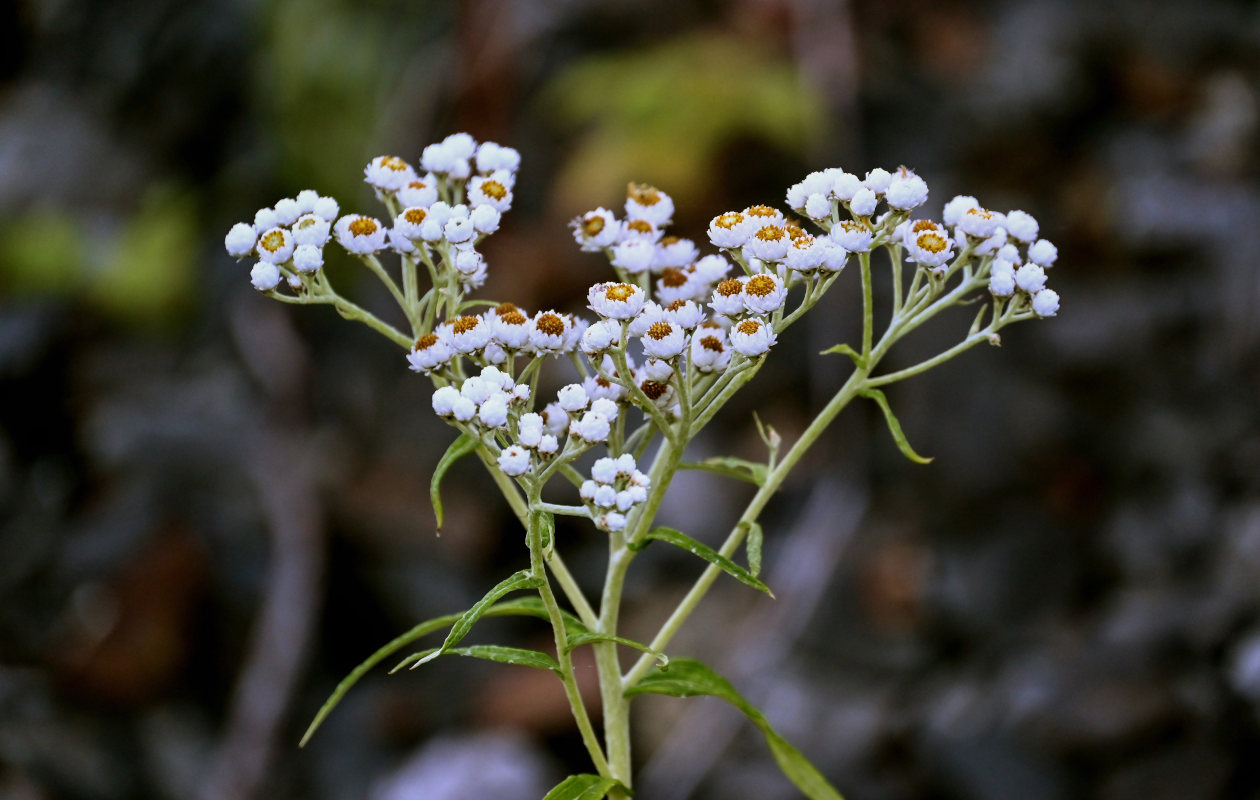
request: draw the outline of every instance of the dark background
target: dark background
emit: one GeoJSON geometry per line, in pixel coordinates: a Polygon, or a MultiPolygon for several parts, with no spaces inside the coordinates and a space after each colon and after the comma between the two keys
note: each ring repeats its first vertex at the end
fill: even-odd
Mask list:
{"type": "MultiPolygon", "coordinates": [[[[784,189],[813,169],[913,166],[930,184],[929,216],[956,193],[1034,214],[1062,254],[1050,280],[1064,300],[1059,318],[1008,328],[1001,349],[983,348],[888,392],[914,447],[937,460],[921,467],[900,458],[874,407],[853,406],[766,513],[766,561],[777,602],[724,580],[672,648],[723,669],[851,800],[1260,798],[1260,281],[1259,10],[1254,2],[1030,0],[1011,2],[520,2],[54,0],[0,4],[0,757],[0,799],[155,798],[536,798],[567,772],[587,769],[557,688],[528,670],[450,659],[398,677],[376,672],[355,689],[304,751],[295,741],[334,683],[370,652],[420,619],[464,607],[525,560],[519,534],[486,476],[461,463],[447,480],[447,527],[435,538],[427,478],[453,434],[428,409],[429,390],[390,343],[324,309],[293,309],[259,297],[221,243],[230,224],[305,187],[337,195],[344,209],[377,213],[360,168],[381,152],[416,160],[423,145],[457,130],[518,147],[524,158],[513,211],[487,247],[492,273],[482,296],[571,311],[606,268],[571,244],[565,220],[596,205],[618,206],[627,179],[653,181],[677,199],[676,232],[701,239],[712,215],[760,201],[782,206],[784,189]]],[[[637,704],[640,798],[793,798],[753,728],[716,701],[646,698],[637,704]]],[[[812,354],[853,334],[852,274],[820,310],[780,343],[763,373],[696,444],[697,452],[757,455],[752,409],[791,440],[844,376],[844,358],[812,354]]],[[[647,639],[699,567],[683,558],[647,551],[627,592],[626,632],[647,639]]],[[[747,497],[742,487],[683,475],[663,515],[698,537],[715,543],[747,497]]],[[[562,525],[559,542],[577,572],[593,580],[603,565],[596,531],[562,525]]],[[[963,335],[966,319],[944,317],[892,359],[906,365],[963,335]]],[[[545,647],[548,632],[522,620],[484,622],[478,640],[545,647]]],[[[369,305],[386,300],[343,259],[328,268],[369,305]]]]}

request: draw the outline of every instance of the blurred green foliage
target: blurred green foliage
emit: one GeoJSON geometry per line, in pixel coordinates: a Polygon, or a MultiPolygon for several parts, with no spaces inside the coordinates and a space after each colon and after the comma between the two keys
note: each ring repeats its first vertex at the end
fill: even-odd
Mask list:
{"type": "Polygon", "coordinates": [[[803,152],[822,132],[825,120],[821,101],[793,64],[763,44],[733,35],[703,32],[677,38],[652,48],[588,57],[560,73],[543,92],[541,103],[563,127],[582,126],[558,181],[559,200],[565,207],[588,208],[606,200],[604,186],[634,181],[648,181],[677,196],[702,196],[721,146],[738,137],[756,138],[787,152],[803,152]]]}

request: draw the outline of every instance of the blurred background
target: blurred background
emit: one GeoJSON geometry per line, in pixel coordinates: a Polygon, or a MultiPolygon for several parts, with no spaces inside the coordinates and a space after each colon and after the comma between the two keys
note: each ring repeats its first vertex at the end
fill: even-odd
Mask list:
{"type": "MultiPolygon", "coordinates": [[[[565,221],[596,205],[619,207],[627,179],[654,182],[677,199],[676,233],[701,239],[712,215],[760,201],[782,206],[784,189],[813,169],[911,166],[930,183],[929,216],[956,193],[1034,214],[1061,252],[1050,283],[1064,298],[1060,318],[1008,328],[1001,349],[983,348],[887,392],[914,447],[937,460],[925,467],[901,459],[874,407],[853,406],[765,515],[767,574],[776,602],[725,580],[671,648],[724,670],[851,800],[1260,798],[1260,6],[1223,0],[964,0],[663,2],[23,0],[0,4],[0,767],[3,800],[150,798],[535,799],[567,772],[588,770],[561,694],[545,674],[453,658],[398,677],[375,672],[354,689],[304,751],[296,740],[337,681],[370,652],[421,619],[463,608],[524,560],[518,529],[476,465],[459,463],[446,483],[447,526],[437,538],[426,485],[452,434],[429,410],[429,390],[390,343],[324,309],[296,309],[261,298],[221,244],[229,225],[305,187],[337,195],[343,209],[378,213],[360,171],[378,153],[417,159],[422,146],[460,129],[523,153],[515,207],[487,248],[492,271],[482,296],[578,312],[584,287],[607,274],[600,259],[574,248],[565,221]]],[[[752,726],[716,700],[638,700],[640,798],[794,798],[752,726]]],[[[813,353],[852,336],[856,280],[842,280],[824,309],[785,336],[761,375],[696,444],[697,453],[759,455],[752,410],[791,440],[844,377],[845,360],[813,353]]],[[[624,613],[627,635],[648,639],[700,566],[654,548],[640,558],[624,613]]],[[[714,544],[747,498],[744,487],[686,473],[672,492],[664,519],[714,544]]],[[[593,528],[559,529],[573,569],[595,581],[604,551],[593,528]]],[[[909,365],[964,332],[969,318],[944,318],[890,359],[909,365]]],[[[544,647],[550,634],[527,620],[482,623],[478,640],[544,647]]],[[[341,285],[378,309],[388,300],[346,262],[329,264],[341,285]]]]}

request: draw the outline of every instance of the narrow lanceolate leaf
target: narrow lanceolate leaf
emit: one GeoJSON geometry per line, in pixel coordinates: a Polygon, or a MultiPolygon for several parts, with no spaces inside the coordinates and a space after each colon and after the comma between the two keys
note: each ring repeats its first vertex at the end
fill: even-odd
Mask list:
{"type": "Polygon", "coordinates": [[[456,461],[476,449],[478,443],[476,438],[466,433],[462,433],[450,445],[436,466],[431,481],[430,493],[437,524],[437,533],[441,533],[444,520],[444,514],[440,494],[440,484],[445,474],[456,461]]]}
{"type": "Polygon", "coordinates": [[[675,529],[664,527],[659,527],[650,531],[645,538],[649,540],[661,540],[685,550],[713,564],[747,585],[774,597],[769,588],[749,571],[710,547],[675,529]]]}
{"type": "Polygon", "coordinates": [[[764,714],[735,690],[728,680],[702,663],[691,659],[674,659],[668,668],[644,676],[638,684],[626,691],[626,696],[649,693],[680,697],[707,695],[721,698],[743,712],[761,731],[780,769],[809,800],[844,800],[839,793],[798,750],[784,739],[769,723],[764,714]]]}
{"type": "Polygon", "coordinates": [[[566,652],[570,652],[578,646],[600,642],[612,642],[630,647],[653,656],[657,659],[661,668],[668,666],[669,662],[668,656],[641,643],[624,637],[614,635],[590,632],[584,632],[568,636],[566,652]]]}
{"type": "MultiPolygon", "coordinates": [[[[422,622],[379,649],[359,665],[341,681],[320,709],[304,734],[299,746],[304,746],[329,714],[353,686],[376,665],[426,635],[451,626],[463,617],[463,613],[453,613],[422,622]]],[[[545,620],[549,617],[540,597],[522,597],[494,604],[482,616],[532,616],[545,620]]],[[[583,633],[588,630],[575,615],[562,610],[567,630],[583,633]]]]}
{"type": "Polygon", "coordinates": [[[919,456],[909,444],[898,421],[891,408],[884,394],[880,390],[872,388],[860,390],[859,395],[874,400],[882,411],[894,440],[902,454],[915,463],[924,464],[930,463],[934,458],[919,456]]]}
{"type": "Polygon", "coordinates": [[[732,457],[714,457],[698,462],[685,462],[678,465],[682,469],[701,470],[748,482],[758,486],[763,486],[768,469],[766,465],[732,457]]]}
{"type": "Polygon", "coordinates": [[[847,344],[839,344],[820,352],[820,354],[838,354],[845,355],[851,358],[857,367],[862,368],[865,366],[865,359],[857,351],[847,344]]]}
{"type": "Polygon", "coordinates": [[[750,574],[755,577],[759,576],[761,570],[762,560],[763,530],[757,521],[740,522],[740,524],[749,528],[745,544],[750,574]]]}
{"type": "Polygon", "coordinates": [[[423,651],[409,656],[392,669],[391,673],[399,670],[422,659],[439,655],[456,655],[481,659],[499,663],[532,667],[559,672],[560,668],[554,658],[540,651],[495,645],[477,645],[466,647],[457,647],[445,649],[435,648],[423,651]]]}
{"type": "Polygon", "coordinates": [[[521,570],[501,582],[493,588],[477,603],[461,615],[453,625],[446,639],[440,648],[416,661],[412,666],[413,668],[429,661],[454,647],[467,635],[478,620],[485,615],[495,602],[506,594],[523,589],[534,588],[542,585],[542,580],[536,577],[528,570],[521,570]]]}
{"type": "Polygon", "coordinates": [[[545,795],[544,800],[600,800],[606,796],[608,791],[621,784],[614,779],[592,774],[579,774],[569,776],[545,795]]]}

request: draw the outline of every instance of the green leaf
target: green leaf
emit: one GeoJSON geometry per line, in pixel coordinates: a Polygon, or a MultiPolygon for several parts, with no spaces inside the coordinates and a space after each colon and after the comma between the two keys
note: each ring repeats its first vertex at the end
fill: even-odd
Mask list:
{"type": "Polygon", "coordinates": [[[772,753],[781,770],[804,795],[812,800],[843,800],[838,792],[798,750],[784,739],[769,723],[764,714],[735,690],[728,680],[702,663],[691,659],[674,659],[668,668],[644,676],[639,683],[625,692],[627,697],[647,692],[677,697],[687,697],[705,695],[721,698],[739,709],[761,730],[772,753]]]}
{"type": "MultiPolygon", "coordinates": [[[[379,663],[425,635],[450,626],[459,620],[464,614],[457,612],[428,620],[420,623],[379,649],[360,664],[340,682],[318,712],[301,739],[299,746],[304,746],[329,714],[354,685],[368,672],[379,663]]],[[[545,620],[550,619],[540,597],[522,597],[496,604],[486,611],[482,616],[532,616],[545,620]]],[[[584,633],[588,630],[575,615],[562,610],[567,629],[584,633]]]]}
{"type": "Polygon", "coordinates": [[[657,659],[661,668],[665,668],[669,663],[669,657],[665,654],[639,642],[623,637],[615,635],[591,632],[585,632],[568,636],[565,651],[569,652],[581,645],[600,642],[613,642],[633,648],[653,656],[657,659]]]}
{"type": "Polygon", "coordinates": [[[476,449],[478,442],[476,438],[467,433],[462,433],[450,445],[436,466],[431,481],[431,499],[437,523],[437,531],[440,535],[443,524],[444,516],[439,487],[442,479],[451,466],[458,460],[476,449]]]}
{"type": "Polygon", "coordinates": [[[821,355],[830,354],[841,354],[850,357],[858,368],[865,368],[865,360],[860,353],[859,353],[850,346],[842,343],[827,349],[820,352],[821,355]]]}
{"type": "Polygon", "coordinates": [[[749,530],[745,543],[749,569],[752,576],[757,577],[761,571],[762,559],[763,531],[759,523],[755,521],[740,522],[740,526],[747,526],[749,530]]]}
{"type": "Polygon", "coordinates": [[[592,774],[579,774],[569,776],[547,793],[543,800],[600,800],[606,796],[608,791],[620,784],[615,779],[592,774]]]}
{"type": "Polygon", "coordinates": [[[747,585],[765,593],[773,598],[773,594],[767,586],[747,570],[710,547],[675,529],[664,527],[658,527],[649,532],[640,548],[653,539],[664,541],[687,551],[713,564],[747,585]]]}
{"type": "Polygon", "coordinates": [[[930,463],[933,459],[929,457],[925,458],[916,453],[909,444],[898,421],[891,408],[885,396],[879,389],[867,388],[859,391],[860,395],[876,402],[884,414],[887,423],[895,442],[903,455],[915,463],[924,464],[930,463]]]}
{"type": "Polygon", "coordinates": [[[471,630],[475,624],[490,608],[498,599],[511,592],[523,589],[534,588],[542,585],[542,579],[536,577],[528,570],[521,570],[505,579],[495,586],[480,600],[460,616],[453,626],[441,647],[416,661],[411,667],[414,668],[428,662],[457,645],[471,630]]]}
{"type": "Polygon", "coordinates": [[[392,669],[391,674],[422,659],[426,659],[440,655],[457,655],[491,661],[499,663],[526,666],[553,671],[559,673],[560,668],[555,659],[543,652],[527,649],[494,645],[477,645],[468,647],[434,648],[410,655],[392,669]]]}
{"type": "Polygon", "coordinates": [[[713,457],[700,462],[685,462],[680,464],[678,468],[705,471],[748,482],[760,487],[764,484],[768,469],[765,464],[757,463],[734,457],[713,457]]]}

